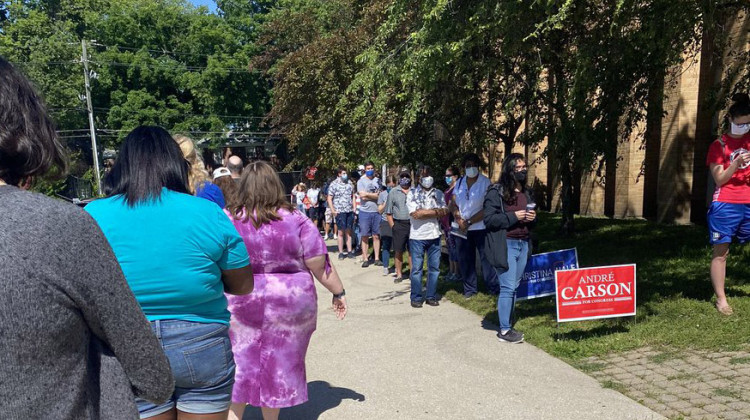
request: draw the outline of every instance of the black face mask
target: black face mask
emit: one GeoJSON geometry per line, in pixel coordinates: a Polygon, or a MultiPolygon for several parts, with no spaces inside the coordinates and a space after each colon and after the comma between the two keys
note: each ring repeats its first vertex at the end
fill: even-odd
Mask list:
{"type": "Polygon", "coordinates": [[[399,185],[403,188],[409,188],[411,184],[411,179],[406,177],[404,177],[399,180],[399,185]]]}
{"type": "Polygon", "coordinates": [[[514,177],[516,181],[522,184],[526,183],[527,177],[527,172],[526,170],[522,170],[514,173],[514,177]]]}

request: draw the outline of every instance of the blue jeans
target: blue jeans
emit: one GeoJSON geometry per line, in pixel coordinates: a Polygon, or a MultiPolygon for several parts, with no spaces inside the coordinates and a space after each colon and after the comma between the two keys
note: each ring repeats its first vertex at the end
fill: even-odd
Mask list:
{"type": "Polygon", "coordinates": [[[516,297],[516,291],[524,272],[528,257],[529,248],[529,244],[527,240],[507,239],[508,266],[508,270],[503,272],[497,269],[497,275],[499,279],[500,291],[498,301],[498,310],[499,322],[501,331],[505,331],[511,329],[516,297]]]}
{"type": "Polygon", "coordinates": [[[381,260],[384,266],[384,267],[388,268],[390,263],[390,251],[392,243],[392,236],[381,236],[381,260]]]}
{"type": "Polygon", "coordinates": [[[151,326],[169,360],[175,380],[175,391],[169,401],[158,405],[140,398],[136,399],[141,418],[151,417],[168,411],[174,408],[188,413],[203,414],[222,412],[230,408],[232,389],[234,384],[235,364],[228,332],[228,325],[217,323],[201,323],[178,320],[157,320],[151,322],[151,326]]]}
{"type": "Polygon", "coordinates": [[[464,287],[464,295],[469,296],[477,293],[476,252],[479,252],[482,269],[483,279],[488,292],[494,294],[498,294],[497,276],[495,270],[489,263],[485,255],[484,244],[485,242],[486,230],[481,230],[467,231],[467,239],[454,236],[456,246],[458,254],[458,261],[464,287]]]}
{"type": "Polygon", "coordinates": [[[412,257],[411,280],[411,292],[410,297],[412,302],[423,302],[422,287],[422,278],[425,253],[427,256],[427,265],[428,269],[427,276],[427,286],[426,299],[435,299],[439,273],[440,255],[441,255],[440,238],[428,240],[421,240],[409,239],[409,249],[412,257]]]}

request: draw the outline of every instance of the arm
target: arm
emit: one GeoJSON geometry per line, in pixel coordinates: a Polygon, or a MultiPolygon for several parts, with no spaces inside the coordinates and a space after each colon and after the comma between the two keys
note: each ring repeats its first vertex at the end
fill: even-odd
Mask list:
{"type": "Polygon", "coordinates": [[[225,292],[232,295],[244,295],[249,294],[253,291],[254,285],[253,275],[251,265],[246,266],[241,268],[224,270],[221,271],[221,277],[224,287],[225,292]]]}
{"type": "Polygon", "coordinates": [[[380,194],[376,192],[374,193],[370,193],[363,190],[358,192],[359,195],[362,200],[374,201],[378,199],[379,195],[380,194]]]}
{"type": "Polygon", "coordinates": [[[739,168],[740,164],[744,164],[745,160],[741,154],[738,158],[731,162],[731,163],[726,169],[720,164],[712,163],[710,166],[710,171],[713,178],[717,186],[722,186],[728,182],[737,170],[739,168]]]}
{"type": "Polygon", "coordinates": [[[330,208],[332,216],[335,218],[337,214],[333,205],[332,197],[333,196],[329,194],[327,197],[328,208],[330,208]]]}
{"type": "MultiPolygon", "coordinates": [[[[334,295],[342,293],[344,288],[335,267],[326,263],[326,255],[320,255],[305,260],[304,263],[318,281],[328,290],[334,295]],[[331,270],[326,270],[327,264],[331,270]]],[[[339,319],[343,320],[347,312],[346,298],[342,296],[341,298],[334,297],[332,302],[334,311],[339,319]]]]}
{"type": "Polygon", "coordinates": [[[516,224],[520,220],[517,214],[513,212],[504,212],[502,202],[502,198],[497,188],[491,188],[486,194],[483,207],[483,211],[484,215],[483,220],[487,229],[494,231],[501,230],[506,230],[516,224]]]}

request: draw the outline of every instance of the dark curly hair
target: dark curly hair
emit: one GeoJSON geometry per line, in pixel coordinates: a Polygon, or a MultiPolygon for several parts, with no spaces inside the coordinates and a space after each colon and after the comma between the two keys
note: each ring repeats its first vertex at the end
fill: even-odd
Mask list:
{"type": "Polygon", "coordinates": [[[0,179],[10,185],[17,185],[21,182],[33,177],[49,175],[63,176],[67,168],[67,163],[65,150],[59,140],[54,123],[49,116],[43,101],[27,78],[18,71],[4,58],[0,56],[0,179]]]}
{"type": "MultiPolygon", "coordinates": [[[[501,185],[502,189],[503,200],[509,204],[514,204],[516,201],[517,194],[515,190],[516,180],[514,175],[517,162],[525,159],[524,155],[517,153],[511,153],[504,159],[502,166],[502,172],[498,183],[501,185]]],[[[525,192],[526,187],[525,182],[522,186],[522,192],[525,192]]]]}
{"type": "Polygon", "coordinates": [[[728,110],[729,116],[733,119],[744,116],[750,115],[750,96],[746,93],[737,93],[732,96],[733,103],[728,110]]]}

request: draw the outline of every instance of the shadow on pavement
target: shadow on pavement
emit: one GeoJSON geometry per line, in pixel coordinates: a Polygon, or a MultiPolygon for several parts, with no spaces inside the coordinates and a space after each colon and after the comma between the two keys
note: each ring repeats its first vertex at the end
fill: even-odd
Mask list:
{"type": "Polygon", "coordinates": [[[372,298],[366,299],[366,301],[390,301],[399,297],[410,293],[410,289],[404,289],[406,290],[391,291],[376,297],[372,298]]]}
{"type": "MultiPolygon", "coordinates": [[[[300,420],[317,419],[325,412],[340,405],[343,400],[353,400],[361,402],[365,401],[365,396],[352,390],[345,388],[332,387],[328,382],[322,381],[313,381],[308,384],[308,394],[309,400],[305,403],[294,407],[282,409],[280,413],[280,420],[300,420]]],[[[242,420],[261,420],[262,416],[260,408],[256,407],[248,406],[242,420]]]]}

